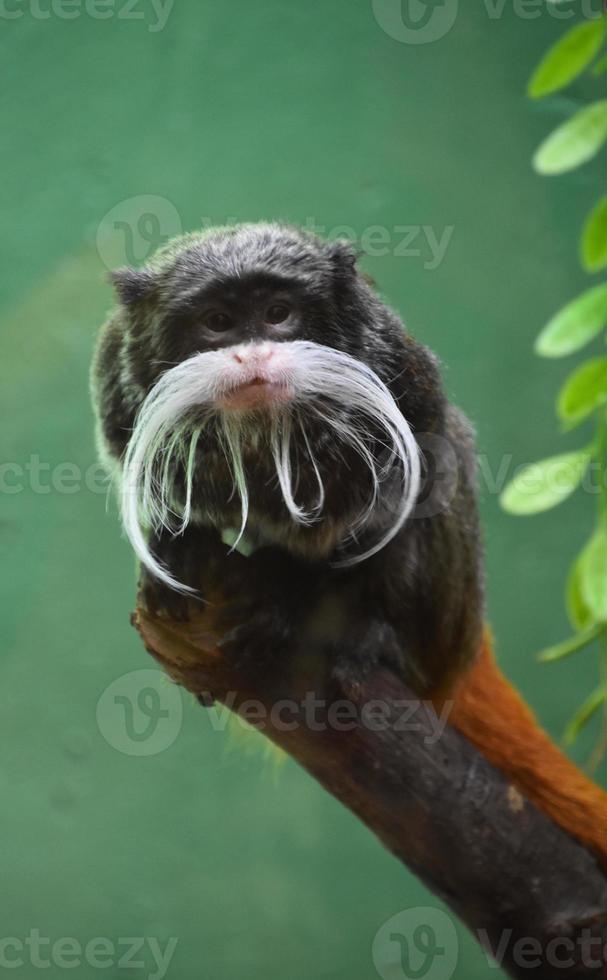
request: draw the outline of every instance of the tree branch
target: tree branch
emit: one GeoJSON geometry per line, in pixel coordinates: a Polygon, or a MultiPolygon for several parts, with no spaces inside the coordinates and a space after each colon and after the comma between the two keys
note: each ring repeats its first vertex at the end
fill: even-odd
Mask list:
{"type": "Polygon", "coordinates": [[[409,866],[461,919],[489,951],[501,950],[503,968],[513,977],[580,977],[607,978],[607,879],[591,855],[516,790],[456,729],[448,725],[437,738],[437,715],[387,670],[378,670],[355,685],[339,682],[317,650],[295,661],[260,666],[231,661],[217,649],[209,612],[194,614],[189,622],[181,624],[154,617],[140,607],[132,619],[147,649],[176,682],[196,694],[202,703],[221,702],[255,724],[365,823],[398,858],[409,866]]]}

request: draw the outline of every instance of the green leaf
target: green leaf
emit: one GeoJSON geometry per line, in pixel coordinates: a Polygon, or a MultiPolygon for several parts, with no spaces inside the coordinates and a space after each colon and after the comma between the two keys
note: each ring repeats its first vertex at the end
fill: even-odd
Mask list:
{"type": "Polygon", "coordinates": [[[592,75],[596,77],[600,77],[607,72],[607,55],[605,55],[593,66],[592,71],[592,75]]]}
{"type": "Polygon", "coordinates": [[[538,660],[543,663],[547,663],[557,661],[563,659],[587,646],[604,630],[604,626],[596,625],[558,644],[544,650],[538,656],[538,660]]]}
{"type": "Polygon", "coordinates": [[[589,360],[576,369],[569,377],[560,391],[557,403],[558,416],[564,421],[577,423],[584,419],[599,407],[607,402],[607,356],[589,360]]]}
{"type": "Polygon", "coordinates": [[[596,272],[607,267],[607,196],[603,196],[597,203],[587,218],[582,234],[581,249],[581,257],[584,268],[589,272],[596,272]]]}
{"type": "Polygon", "coordinates": [[[568,30],[546,54],[535,71],[529,83],[528,94],[533,98],[539,98],[563,88],[581,73],[595,57],[602,46],[605,36],[605,22],[602,17],[579,24],[568,30]]]}
{"type": "Polygon", "coordinates": [[[502,493],[500,500],[502,506],[507,512],[517,515],[530,515],[545,511],[557,505],[570,496],[579,485],[591,458],[591,452],[587,449],[564,454],[540,461],[526,467],[518,473],[502,493]]]}
{"type": "Polygon", "coordinates": [[[537,172],[544,175],[560,174],[572,170],[594,157],[598,152],[607,138],[607,100],[600,100],[581,110],[551,133],[538,149],[533,159],[533,165],[537,172]]]}
{"type": "Polygon", "coordinates": [[[566,589],[566,603],[568,615],[572,626],[578,630],[585,630],[589,627],[594,624],[593,616],[585,602],[581,590],[580,558],[578,558],[573,565],[569,574],[566,589]]]}
{"type": "Polygon", "coordinates": [[[607,284],[603,284],[587,290],[556,313],[539,335],[535,344],[535,350],[541,357],[561,357],[579,350],[593,339],[607,323],[607,284]]]}
{"type": "Polygon", "coordinates": [[[607,700],[607,691],[602,687],[598,687],[589,697],[571,719],[566,728],[564,735],[565,744],[571,745],[576,739],[580,732],[607,700]]]}
{"type": "Polygon", "coordinates": [[[582,597],[595,622],[607,622],[607,529],[601,525],[596,531],[584,549],[580,557],[580,588],[582,597]]]}

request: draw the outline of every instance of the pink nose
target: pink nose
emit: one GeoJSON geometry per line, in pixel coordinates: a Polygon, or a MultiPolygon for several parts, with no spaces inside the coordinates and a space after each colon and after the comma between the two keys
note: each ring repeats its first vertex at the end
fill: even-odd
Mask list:
{"type": "Polygon", "coordinates": [[[260,364],[265,363],[271,359],[274,353],[273,348],[268,346],[250,345],[247,347],[243,346],[235,350],[232,355],[234,360],[241,365],[247,363],[260,364]]]}

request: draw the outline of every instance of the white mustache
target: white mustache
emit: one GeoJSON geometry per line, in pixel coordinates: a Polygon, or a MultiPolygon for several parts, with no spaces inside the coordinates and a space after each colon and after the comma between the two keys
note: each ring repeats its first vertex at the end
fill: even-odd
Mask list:
{"type": "MultiPolygon", "coordinates": [[[[399,498],[388,526],[373,547],[334,564],[349,565],[360,562],[382,549],[401,529],[414,507],[420,490],[420,451],[412,432],[386,385],[368,366],[345,353],[312,342],[296,341],[273,344],[272,380],[289,388],[290,399],[266,410],[269,445],[284,503],[294,522],[305,526],[321,520],[325,499],[323,480],[305,428],[305,417],[320,419],[332,432],[337,443],[356,451],[368,468],[372,481],[371,497],[348,531],[352,540],[370,518],[378,502],[382,481],[399,473],[399,498]],[[307,512],[297,502],[291,455],[293,431],[300,428],[305,452],[318,484],[316,504],[307,512]],[[383,446],[388,452],[380,461],[374,457],[365,438],[365,425],[381,432],[383,446]],[[331,404],[346,409],[353,415],[344,419],[331,412],[331,404]]],[[[241,507],[241,534],[245,531],[249,510],[249,496],[243,458],[243,443],[252,426],[248,415],[217,408],[217,400],[258,373],[254,366],[248,371],[236,366],[235,347],[218,351],[199,353],[167,371],[151,389],[137,416],[124,459],[120,494],[123,527],[139,559],[152,573],[172,588],[185,593],[194,591],[173,577],[149,550],[144,528],[181,534],[191,520],[197,447],[205,429],[212,424],[229,462],[241,507]],[[185,472],[185,503],[180,514],[171,507],[172,485],[171,474],[178,462],[185,472]]]]}

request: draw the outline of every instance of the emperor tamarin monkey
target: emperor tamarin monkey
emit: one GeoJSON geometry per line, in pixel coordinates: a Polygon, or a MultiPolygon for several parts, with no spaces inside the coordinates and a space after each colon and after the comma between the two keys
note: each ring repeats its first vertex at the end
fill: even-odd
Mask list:
{"type": "Polygon", "coordinates": [[[124,527],[141,562],[143,598],[152,611],[184,618],[197,603],[218,604],[220,626],[225,596],[229,597],[222,643],[226,656],[246,661],[246,669],[264,671],[276,657],[288,658],[295,679],[301,657],[319,654],[344,692],[379,661],[402,676],[419,694],[452,701],[450,721],[531,800],[607,865],[607,796],[571,764],[538,726],[530,710],[499,671],[483,633],[482,574],[475,494],[475,452],[470,426],[446,398],[434,355],[406,333],[400,320],[357,270],[355,253],[347,242],[329,243],[287,226],[263,224],[213,230],[180,238],[162,249],[143,270],[121,269],[112,275],[120,303],[102,330],[93,367],[93,392],[100,450],[118,483],[124,527]],[[250,555],[242,559],[225,542],[245,539],[250,555]]]}
{"type": "Polygon", "coordinates": [[[337,662],[363,670],[381,656],[421,694],[445,686],[473,659],[479,647],[483,620],[482,577],[475,494],[475,450],[469,422],[446,398],[435,356],[405,332],[402,322],[359,272],[353,247],[344,241],[327,243],[306,232],[277,223],[219,228],[169,242],[142,270],[123,268],[111,274],[120,303],[102,330],[93,367],[93,394],[101,453],[118,478],[124,527],[140,560],[146,602],[175,616],[186,615],[192,601],[210,599],[200,592],[205,563],[213,561],[221,574],[231,575],[229,536],[246,540],[250,556],[239,564],[240,626],[225,637],[263,665],[267,657],[288,656],[311,636],[329,647],[337,662]]]}

